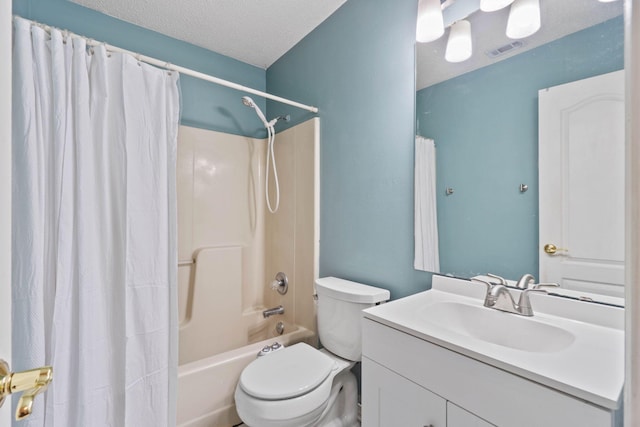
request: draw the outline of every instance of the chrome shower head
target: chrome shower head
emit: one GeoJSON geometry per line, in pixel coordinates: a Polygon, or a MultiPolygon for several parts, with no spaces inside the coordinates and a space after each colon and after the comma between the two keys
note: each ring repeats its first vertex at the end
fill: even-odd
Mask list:
{"type": "Polygon", "coordinates": [[[256,113],[266,128],[269,128],[270,126],[261,110],[260,109],[250,97],[246,96],[242,97],[242,103],[246,106],[252,108],[256,111],[256,113]]]}
{"type": "Polygon", "coordinates": [[[256,105],[255,104],[251,97],[245,96],[241,98],[244,105],[251,108],[255,108],[256,105]]]}

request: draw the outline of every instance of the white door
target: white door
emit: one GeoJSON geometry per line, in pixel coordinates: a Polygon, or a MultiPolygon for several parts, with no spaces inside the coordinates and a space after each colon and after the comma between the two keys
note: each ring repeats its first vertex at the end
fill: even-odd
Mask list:
{"type": "Polygon", "coordinates": [[[625,159],[625,133],[624,70],[545,89],[539,91],[539,230],[540,282],[557,282],[564,288],[623,297],[624,293],[625,159]]]}
{"type": "MultiPolygon", "coordinates": [[[[0,1],[0,300],[2,304],[0,311],[0,358],[10,361],[11,351],[11,213],[11,84],[11,42],[12,28],[11,21],[12,1],[0,1]]],[[[10,426],[10,404],[7,402],[0,411],[0,426],[10,426]]]]}

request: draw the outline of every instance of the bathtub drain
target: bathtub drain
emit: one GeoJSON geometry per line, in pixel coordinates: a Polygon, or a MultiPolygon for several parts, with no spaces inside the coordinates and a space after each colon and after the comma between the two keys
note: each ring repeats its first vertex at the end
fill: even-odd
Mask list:
{"type": "Polygon", "coordinates": [[[275,329],[275,330],[278,335],[282,335],[284,331],[285,327],[284,328],[284,323],[280,321],[281,322],[277,322],[275,329]]]}

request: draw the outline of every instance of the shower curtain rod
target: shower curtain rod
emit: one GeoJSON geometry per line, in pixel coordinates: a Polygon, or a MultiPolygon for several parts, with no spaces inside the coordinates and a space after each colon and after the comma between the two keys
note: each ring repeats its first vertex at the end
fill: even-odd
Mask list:
{"type": "MultiPolygon", "coordinates": [[[[300,103],[235,83],[213,76],[173,64],[151,57],[137,53],[102,42],[65,30],[59,30],[66,36],[70,36],[79,37],[86,40],[88,46],[104,46],[107,51],[115,52],[132,55],[140,62],[144,62],[165,69],[213,83],[255,95],[312,112],[318,114],[318,108],[300,103]]],[[[54,27],[14,15],[14,19],[17,17],[38,26],[50,34],[54,27]]]]}

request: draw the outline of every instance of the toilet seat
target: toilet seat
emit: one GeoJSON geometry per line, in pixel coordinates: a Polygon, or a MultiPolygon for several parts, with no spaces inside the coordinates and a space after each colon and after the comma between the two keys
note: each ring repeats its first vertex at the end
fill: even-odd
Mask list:
{"type": "Polygon", "coordinates": [[[325,354],[304,343],[299,343],[269,355],[257,359],[244,369],[239,380],[239,385],[246,394],[258,399],[269,400],[280,400],[294,398],[305,395],[320,386],[329,376],[332,371],[337,368],[335,362],[325,354]]]}
{"type": "Polygon", "coordinates": [[[321,416],[328,402],[332,386],[332,381],[326,381],[309,393],[291,399],[275,400],[267,400],[259,399],[249,395],[238,385],[235,392],[235,400],[236,408],[242,419],[248,426],[275,427],[297,427],[311,425],[321,416]]]}
{"type": "Polygon", "coordinates": [[[242,373],[235,392],[235,401],[237,410],[245,424],[268,427],[296,427],[313,425],[323,413],[332,391],[334,377],[341,371],[350,367],[354,363],[342,360],[324,350],[318,350],[304,343],[298,343],[270,355],[259,358],[249,364],[242,373]],[[297,379],[292,379],[292,366],[301,376],[297,379]],[[274,400],[273,396],[287,396],[294,396],[274,400]],[[311,381],[304,385],[303,376],[311,381]],[[251,393],[256,393],[266,397],[257,397],[251,393]],[[319,381],[317,385],[311,386],[319,381]]]}

